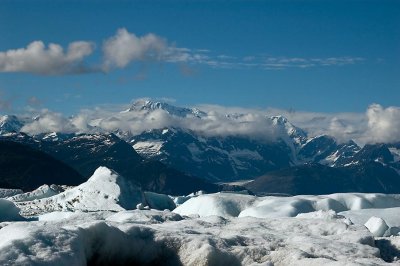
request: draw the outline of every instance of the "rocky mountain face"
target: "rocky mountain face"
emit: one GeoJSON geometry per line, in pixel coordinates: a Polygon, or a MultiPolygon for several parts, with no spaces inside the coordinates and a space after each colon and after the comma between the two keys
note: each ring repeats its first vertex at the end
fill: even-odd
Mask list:
{"type": "Polygon", "coordinates": [[[24,123],[22,120],[17,117],[13,115],[3,115],[5,116],[0,116],[0,135],[8,133],[17,132],[19,132],[22,127],[23,127],[24,123]]]}
{"type": "Polygon", "coordinates": [[[246,179],[254,177],[271,170],[287,167],[292,164],[289,147],[282,141],[274,143],[264,143],[242,137],[205,137],[197,135],[193,132],[172,128],[167,129],[147,131],[129,140],[137,152],[146,158],[158,160],[170,166],[185,172],[190,173],[214,181],[223,181],[239,179],[246,179]]]}
{"type": "Polygon", "coordinates": [[[146,158],[159,160],[172,167],[214,181],[225,181],[243,179],[251,179],[270,171],[308,163],[317,163],[333,167],[340,167],[350,163],[353,157],[362,150],[355,142],[339,143],[332,137],[324,135],[311,138],[307,138],[302,134],[293,136],[293,131],[285,131],[280,138],[273,142],[267,142],[238,136],[218,137],[205,137],[190,131],[174,128],[166,128],[147,131],[127,139],[139,154],[146,158]]]}

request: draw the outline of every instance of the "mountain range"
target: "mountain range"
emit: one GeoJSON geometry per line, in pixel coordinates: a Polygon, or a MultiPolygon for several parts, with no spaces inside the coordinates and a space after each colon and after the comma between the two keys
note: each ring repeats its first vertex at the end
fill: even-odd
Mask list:
{"type": "MultiPolygon", "coordinates": [[[[255,193],[319,194],[339,192],[375,192],[400,193],[400,142],[371,144],[361,147],[351,140],[343,143],[328,135],[309,136],[306,131],[295,126],[282,116],[265,117],[265,121],[274,133],[274,137],[269,139],[239,134],[210,134],[177,124],[161,125],[137,133],[121,128],[105,129],[101,127],[103,121],[118,121],[123,117],[133,117],[130,121],[136,123],[160,113],[173,121],[189,118],[199,124],[206,123],[210,113],[194,108],[182,108],[166,103],[141,100],[134,103],[127,109],[110,117],[104,117],[88,123],[89,132],[66,133],[60,132],[47,132],[31,135],[21,132],[21,128],[30,122],[29,118],[9,115],[0,117],[0,142],[16,142],[45,153],[78,172],[80,176],[89,177],[98,166],[105,166],[114,170],[148,190],[157,192],[179,194],[202,189],[212,191],[222,190],[222,186],[218,184],[242,180],[252,181],[243,186],[255,193]]],[[[241,121],[243,114],[224,114],[228,121],[241,121]]],[[[240,189],[235,186],[229,189],[240,189]]]]}

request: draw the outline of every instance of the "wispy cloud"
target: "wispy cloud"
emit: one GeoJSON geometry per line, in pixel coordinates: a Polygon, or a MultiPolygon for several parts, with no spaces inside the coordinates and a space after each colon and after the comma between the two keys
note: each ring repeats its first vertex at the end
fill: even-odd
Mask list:
{"type": "Polygon", "coordinates": [[[33,107],[37,107],[42,105],[43,104],[42,100],[35,96],[33,96],[29,97],[26,101],[27,105],[33,107]]]}
{"type": "Polygon", "coordinates": [[[351,65],[363,62],[365,59],[361,57],[354,57],[345,56],[341,57],[337,57],[317,58],[287,57],[268,57],[264,59],[262,64],[261,62],[261,67],[265,67],[267,69],[274,69],[297,68],[304,68],[319,67],[336,66],[340,66],[351,65]]]}
{"type": "Polygon", "coordinates": [[[281,70],[291,68],[298,68],[302,69],[307,68],[320,67],[341,66],[359,64],[367,59],[360,57],[343,56],[339,57],[313,58],[297,57],[285,57],[283,56],[279,57],[256,55],[241,57],[231,56],[223,54],[220,55],[209,52],[205,54],[194,50],[178,48],[169,49],[169,54],[167,54],[166,59],[169,62],[183,62],[194,65],[207,65],[213,68],[228,69],[253,69],[276,70],[281,70]]]}

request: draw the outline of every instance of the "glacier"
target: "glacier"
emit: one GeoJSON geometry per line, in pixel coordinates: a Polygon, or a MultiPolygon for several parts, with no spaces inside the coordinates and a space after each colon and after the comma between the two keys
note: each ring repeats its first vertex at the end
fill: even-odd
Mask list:
{"type": "Polygon", "coordinates": [[[0,265],[228,265],[388,265],[400,263],[400,194],[342,193],[327,195],[303,195],[287,197],[269,196],[262,197],[233,193],[218,193],[208,194],[201,192],[178,196],[172,196],[143,191],[140,187],[128,186],[121,175],[105,167],[99,167],[87,182],[73,188],[46,193],[53,186],[44,186],[30,194],[24,193],[0,200],[0,265]],[[382,235],[383,223],[388,227],[382,235]],[[139,203],[143,208],[137,209],[139,203]]]}

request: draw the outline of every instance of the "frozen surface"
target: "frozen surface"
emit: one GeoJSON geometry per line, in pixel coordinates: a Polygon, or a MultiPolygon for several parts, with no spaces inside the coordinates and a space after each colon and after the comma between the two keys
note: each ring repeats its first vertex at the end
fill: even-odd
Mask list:
{"type": "Polygon", "coordinates": [[[389,228],[385,221],[382,218],[373,216],[365,223],[365,225],[371,233],[375,236],[380,237],[384,236],[385,233],[389,228]]]}
{"type": "Polygon", "coordinates": [[[162,210],[166,209],[171,210],[175,209],[176,206],[174,202],[168,195],[155,193],[153,192],[144,192],[144,194],[145,200],[148,206],[153,209],[162,210]]]}
{"type": "Polygon", "coordinates": [[[350,193],[314,196],[279,197],[275,196],[261,197],[231,193],[206,194],[199,192],[187,196],[175,197],[148,192],[141,192],[139,188],[129,185],[124,178],[109,169],[100,167],[86,183],[50,197],[16,202],[26,215],[39,214],[25,221],[18,213],[19,209],[10,200],[0,199],[0,265],[190,265],[308,265],[386,265],[390,262],[398,265],[400,261],[400,237],[393,233],[391,237],[386,237],[388,232],[393,232],[399,224],[400,196],[396,195],[350,193]],[[137,204],[143,206],[142,210],[136,209],[137,204]],[[180,206],[169,212],[175,205],[180,206]]]}
{"type": "Polygon", "coordinates": [[[382,218],[386,222],[388,226],[393,227],[399,227],[400,229],[400,207],[396,207],[394,208],[372,209],[365,209],[353,211],[347,211],[339,213],[339,214],[344,216],[350,219],[353,223],[361,225],[366,223],[370,217],[375,216],[382,218]]]}
{"type": "Polygon", "coordinates": [[[307,213],[321,210],[325,211],[330,210],[337,212],[341,212],[351,210],[358,210],[372,208],[383,208],[400,207],[400,195],[376,194],[350,193],[342,193],[327,195],[313,196],[301,195],[303,196],[283,197],[270,196],[264,197],[257,197],[249,195],[244,195],[221,193],[203,195],[195,198],[191,198],[175,209],[174,212],[184,215],[191,215],[196,214],[200,216],[205,216],[216,215],[224,217],[243,217],[248,216],[261,218],[282,217],[294,217],[301,213],[307,213]]]}
{"type": "Polygon", "coordinates": [[[15,202],[27,201],[31,201],[36,199],[40,199],[50,197],[58,194],[64,190],[58,186],[53,184],[54,185],[43,185],[31,192],[23,193],[12,196],[7,199],[14,201],[15,202]]]}
{"type": "Polygon", "coordinates": [[[191,198],[175,209],[174,212],[183,215],[191,215],[195,214],[202,217],[214,215],[225,217],[238,217],[242,210],[250,207],[254,204],[258,197],[247,195],[238,194],[222,193],[217,193],[213,194],[200,195],[200,196],[191,198]]]}
{"type": "Polygon", "coordinates": [[[374,244],[374,238],[364,226],[348,225],[339,219],[275,218],[266,218],[262,219],[251,217],[227,219],[219,216],[188,218],[168,211],[142,210],[131,210],[112,214],[108,212],[88,213],[78,212],[65,215],[59,219],[42,219],[60,216],[60,213],[43,215],[39,221],[6,223],[0,224],[0,265],[122,265],[273,265],[386,265],[385,261],[380,258],[380,251],[374,244]]]}
{"type": "Polygon", "coordinates": [[[388,227],[385,232],[379,231],[379,234],[375,233],[376,236],[400,236],[400,208],[398,207],[396,208],[372,209],[367,209],[352,211],[347,211],[339,213],[346,217],[354,223],[360,225],[364,224],[369,228],[372,233],[374,233],[373,230],[376,230],[371,223],[367,226],[368,221],[372,222],[371,217],[378,217],[382,219],[388,227]]]}

